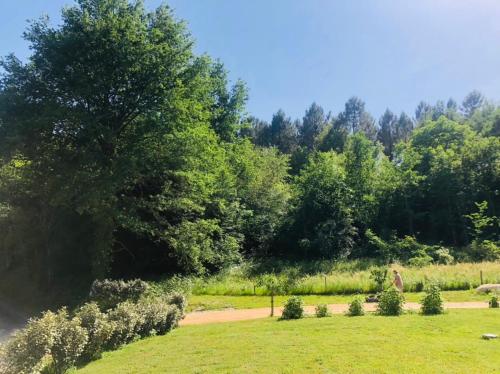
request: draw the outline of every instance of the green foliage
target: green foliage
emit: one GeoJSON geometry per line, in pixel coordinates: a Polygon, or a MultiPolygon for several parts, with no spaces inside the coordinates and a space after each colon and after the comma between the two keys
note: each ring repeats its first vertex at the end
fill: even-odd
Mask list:
{"type": "Polygon", "coordinates": [[[86,329],[81,326],[81,320],[77,317],[69,320],[67,314],[64,310],[59,317],[60,320],[57,326],[57,333],[55,337],[54,342],[51,348],[52,366],[55,374],[64,374],[69,368],[73,367],[79,357],[84,351],[88,341],[88,333],[86,329]]]}
{"type": "Polygon", "coordinates": [[[379,301],[377,309],[377,313],[383,316],[400,316],[403,312],[404,297],[402,293],[394,287],[392,287],[387,290],[381,293],[379,297],[379,301]]]}
{"type": "Polygon", "coordinates": [[[294,319],[299,319],[303,317],[304,312],[303,305],[303,301],[300,297],[296,296],[292,296],[294,297],[289,298],[285,304],[283,310],[282,314],[281,319],[285,320],[294,319]]]}
{"type": "Polygon", "coordinates": [[[170,294],[168,298],[168,304],[176,306],[179,312],[180,316],[180,318],[184,318],[188,303],[186,297],[184,294],[177,292],[174,293],[170,294]]]}
{"type": "Polygon", "coordinates": [[[82,306],[76,311],[75,315],[81,322],[81,326],[88,332],[88,341],[79,359],[80,362],[87,362],[101,357],[101,354],[104,350],[112,336],[115,328],[115,324],[109,321],[107,316],[105,313],[101,312],[97,304],[92,302],[93,303],[87,303],[82,306]]]}
{"type": "Polygon", "coordinates": [[[371,270],[370,277],[376,284],[377,288],[376,287],[377,292],[381,292],[384,288],[384,283],[385,283],[387,279],[388,269],[385,267],[380,267],[378,268],[374,268],[371,270]]]}
{"type": "Polygon", "coordinates": [[[315,314],[317,318],[321,318],[331,316],[331,313],[329,312],[327,304],[318,304],[315,309],[315,314]]]}
{"type": "Polygon", "coordinates": [[[421,313],[425,315],[431,315],[440,314],[444,313],[443,305],[443,301],[441,295],[439,285],[432,284],[427,287],[426,293],[424,297],[421,301],[421,313]]]}
{"type": "Polygon", "coordinates": [[[499,306],[498,296],[494,295],[495,296],[492,296],[489,302],[489,307],[492,308],[499,308],[500,304],[499,306]]]}
{"type": "Polygon", "coordinates": [[[104,279],[105,280],[95,280],[92,285],[89,295],[90,299],[94,301],[104,310],[113,308],[120,303],[126,301],[137,302],[142,295],[148,290],[148,284],[142,280],[138,279],[128,281],[104,279]]]}
{"type": "Polygon", "coordinates": [[[294,189],[294,200],[293,223],[290,228],[285,234],[291,238],[296,238],[295,246],[299,242],[303,244],[297,249],[303,257],[344,258],[349,255],[354,245],[354,240],[356,233],[356,229],[353,224],[352,212],[348,204],[350,196],[350,191],[346,183],[343,159],[334,152],[328,153],[319,153],[311,157],[306,166],[295,180],[294,189]],[[315,214],[310,214],[313,210],[315,214]]]}
{"type": "Polygon", "coordinates": [[[363,301],[358,297],[352,300],[349,304],[348,310],[347,313],[348,316],[363,316],[365,312],[364,313],[363,301]]]}
{"type": "Polygon", "coordinates": [[[24,373],[26,374],[39,372],[49,361],[51,349],[56,339],[57,331],[57,326],[60,320],[60,315],[47,311],[39,318],[30,319],[24,329],[19,330],[5,345],[2,352],[3,356],[0,361],[3,361],[7,373],[18,374],[24,373]]]}

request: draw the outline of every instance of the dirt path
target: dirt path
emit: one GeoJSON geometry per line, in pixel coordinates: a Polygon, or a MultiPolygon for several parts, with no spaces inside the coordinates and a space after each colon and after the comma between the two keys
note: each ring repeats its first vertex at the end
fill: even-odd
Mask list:
{"type": "MultiPolygon", "coordinates": [[[[265,308],[245,309],[230,309],[214,311],[204,311],[188,313],[185,318],[180,323],[180,325],[192,325],[216,323],[249,320],[268,317],[270,312],[270,307],[265,308]]],[[[445,309],[475,309],[488,308],[488,302],[446,302],[444,305],[445,309]]],[[[333,314],[341,314],[346,312],[348,304],[329,304],[328,307],[333,314]]],[[[405,309],[410,310],[416,310],[420,309],[420,304],[411,302],[405,303],[405,309]]],[[[376,304],[368,302],[365,306],[365,311],[372,312],[376,310],[376,304]]],[[[314,313],[315,306],[306,306],[305,311],[310,314],[314,313]]],[[[280,316],[282,312],[282,306],[275,308],[275,316],[280,316]]]]}

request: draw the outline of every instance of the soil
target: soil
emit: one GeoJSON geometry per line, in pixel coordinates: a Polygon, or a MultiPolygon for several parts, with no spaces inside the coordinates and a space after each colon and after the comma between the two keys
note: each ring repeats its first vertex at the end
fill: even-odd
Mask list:
{"type": "MultiPolygon", "coordinates": [[[[201,311],[189,313],[186,316],[180,323],[181,326],[186,325],[192,325],[216,323],[240,321],[270,317],[270,307],[265,308],[243,309],[229,309],[213,311],[201,311]]],[[[448,302],[444,304],[445,309],[475,309],[488,308],[488,302],[448,302]]],[[[329,304],[328,308],[332,314],[341,314],[346,312],[348,308],[348,304],[329,304]]],[[[405,304],[405,309],[410,310],[420,310],[420,304],[409,302],[405,304]]],[[[364,305],[365,311],[372,312],[376,310],[377,304],[372,303],[364,305]]],[[[307,306],[304,308],[306,313],[311,314],[315,313],[315,306],[307,306]]],[[[283,307],[276,307],[274,313],[276,317],[281,316],[283,307]]]]}

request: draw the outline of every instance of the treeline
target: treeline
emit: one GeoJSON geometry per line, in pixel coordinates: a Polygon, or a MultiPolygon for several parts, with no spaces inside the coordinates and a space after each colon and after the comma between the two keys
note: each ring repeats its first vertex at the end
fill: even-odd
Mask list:
{"type": "Polygon", "coordinates": [[[351,98],[337,116],[313,103],[301,120],[293,121],[279,110],[269,123],[245,116],[246,88],[242,81],[230,86],[223,64],[193,53],[193,40],[184,26],[165,5],[149,13],[141,3],[124,0],[78,0],[76,5],[62,10],[62,26],[52,27],[45,18],[31,24],[25,35],[33,53],[26,63],[10,55],[2,61],[3,72],[0,85],[0,228],[1,278],[26,281],[48,291],[59,285],[89,284],[91,280],[105,276],[128,277],[181,273],[206,275],[247,258],[258,260],[275,256],[298,259],[369,257],[395,259],[386,249],[404,247],[404,243],[426,244],[453,247],[463,259],[493,258],[497,255],[500,161],[500,109],[475,92],[467,96],[460,109],[454,101],[419,105],[414,119],[403,113],[398,116],[387,110],[377,123],[359,98],[351,98]]]}

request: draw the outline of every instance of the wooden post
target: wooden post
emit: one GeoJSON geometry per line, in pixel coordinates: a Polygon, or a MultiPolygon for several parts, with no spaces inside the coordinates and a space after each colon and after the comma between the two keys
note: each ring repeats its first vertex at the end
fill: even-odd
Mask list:
{"type": "Polygon", "coordinates": [[[273,317],[274,315],[274,295],[272,292],[271,297],[271,315],[269,316],[273,317]]]}
{"type": "Polygon", "coordinates": [[[482,286],[483,282],[483,272],[481,269],[480,274],[480,283],[482,286]]]}
{"type": "Polygon", "coordinates": [[[253,285],[253,292],[255,296],[256,294],[256,287],[254,283],[253,285]]]}
{"type": "Polygon", "coordinates": [[[327,286],[327,278],[325,274],[324,279],[324,284],[325,292],[326,294],[327,286]]]}

